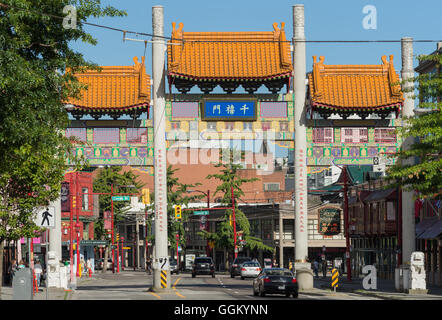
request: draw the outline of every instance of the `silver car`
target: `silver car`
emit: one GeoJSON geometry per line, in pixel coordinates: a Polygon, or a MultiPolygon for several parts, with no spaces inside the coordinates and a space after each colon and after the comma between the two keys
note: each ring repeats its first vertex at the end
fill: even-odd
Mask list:
{"type": "Polygon", "coordinates": [[[250,262],[245,262],[241,265],[240,274],[242,280],[249,277],[253,278],[257,277],[260,273],[262,269],[259,263],[258,262],[248,261],[250,262]]]}

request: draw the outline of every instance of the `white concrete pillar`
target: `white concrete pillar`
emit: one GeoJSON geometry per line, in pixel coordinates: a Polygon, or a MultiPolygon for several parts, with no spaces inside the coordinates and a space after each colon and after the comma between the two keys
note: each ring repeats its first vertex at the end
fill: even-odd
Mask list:
{"type": "Polygon", "coordinates": [[[152,27],[153,31],[152,58],[152,74],[153,78],[152,95],[153,101],[154,149],[154,180],[155,202],[155,258],[153,262],[154,277],[153,278],[153,289],[159,291],[170,287],[170,272],[167,270],[167,277],[166,288],[162,288],[161,277],[160,261],[168,258],[167,218],[167,186],[166,175],[167,171],[166,156],[165,125],[165,48],[166,50],[164,35],[164,10],[163,6],[152,6],[152,27]]]}
{"type": "Polygon", "coordinates": [[[55,252],[57,261],[61,261],[62,257],[62,246],[61,219],[61,198],[58,198],[58,199],[54,201],[49,205],[54,207],[55,209],[55,221],[54,219],[55,224],[55,228],[53,228],[49,229],[49,251],[55,252]]]}
{"type": "Polygon", "coordinates": [[[309,263],[307,263],[308,255],[308,236],[307,227],[308,223],[307,216],[308,209],[307,200],[306,133],[306,111],[305,107],[306,85],[306,55],[304,25],[304,5],[293,5],[293,26],[294,64],[294,113],[295,145],[294,157],[295,173],[295,266],[300,290],[313,288],[313,274],[309,263]]]}
{"type": "MultiPolygon", "coordinates": [[[[412,252],[415,251],[415,227],[414,206],[413,191],[403,191],[402,196],[402,264],[405,266],[409,266],[412,252]]],[[[414,88],[413,82],[404,82],[405,80],[414,78],[413,59],[413,39],[408,37],[401,38],[402,64],[401,77],[403,82],[402,84],[402,89],[404,92],[404,103],[402,111],[402,117],[410,117],[414,116],[414,100],[413,96],[414,92],[405,92],[414,88]]],[[[413,142],[413,137],[409,137],[403,141],[402,146],[403,149],[408,149],[413,142]]],[[[411,158],[404,161],[402,163],[412,164],[414,160],[411,158]]],[[[408,125],[406,120],[403,124],[404,126],[408,125]]]]}

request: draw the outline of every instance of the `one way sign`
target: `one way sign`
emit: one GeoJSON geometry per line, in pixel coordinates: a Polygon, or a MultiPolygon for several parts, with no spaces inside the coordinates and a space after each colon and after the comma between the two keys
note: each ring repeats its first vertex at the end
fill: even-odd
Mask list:
{"type": "Polygon", "coordinates": [[[35,222],[39,227],[54,228],[55,228],[55,207],[51,206],[47,206],[47,207],[40,208],[37,212],[35,222]]]}

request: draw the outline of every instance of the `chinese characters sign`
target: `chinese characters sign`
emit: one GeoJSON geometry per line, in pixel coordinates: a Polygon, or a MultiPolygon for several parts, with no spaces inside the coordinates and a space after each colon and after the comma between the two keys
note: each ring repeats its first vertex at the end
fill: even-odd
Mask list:
{"type": "Polygon", "coordinates": [[[329,236],[336,235],[340,233],[341,216],[341,210],[334,208],[324,208],[319,210],[318,225],[319,229],[319,233],[329,236]]]}
{"type": "Polygon", "coordinates": [[[204,100],[203,105],[203,112],[204,120],[256,120],[256,100],[239,100],[235,101],[217,100],[204,100]]]}

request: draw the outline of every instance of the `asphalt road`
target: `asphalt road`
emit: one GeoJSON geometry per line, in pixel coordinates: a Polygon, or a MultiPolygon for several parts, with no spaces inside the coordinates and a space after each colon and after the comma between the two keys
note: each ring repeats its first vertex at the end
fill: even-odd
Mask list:
{"type": "MultiPolygon", "coordinates": [[[[152,286],[152,275],[148,275],[143,271],[125,271],[113,274],[109,272],[105,274],[99,273],[95,274],[92,278],[82,278],[78,280],[77,288],[72,294],[72,300],[293,300],[294,298],[287,298],[282,295],[266,295],[266,297],[261,297],[253,296],[252,289],[252,279],[241,280],[240,277],[231,278],[230,275],[222,274],[217,274],[215,278],[208,276],[198,276],[193,279],[189,273],[181,273],[178,275],[172,275],[170,283],[172,288],[164,292],[153,292],[149,290],[152,286]]],[[[334,293],[327,290],[321,289],[315,284],[315,288],[306,292],[300,292],[298,300],[375,300],[378,298],[365,296],[353,293],[346,293],[342,292],[334,293]]]]}

